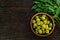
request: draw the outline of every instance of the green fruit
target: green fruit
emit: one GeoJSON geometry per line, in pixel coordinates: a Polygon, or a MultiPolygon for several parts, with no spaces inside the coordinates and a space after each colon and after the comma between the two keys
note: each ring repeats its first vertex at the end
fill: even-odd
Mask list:
{"type": "Polygon", "coordinates": [[[42,20],[46,19],[44,18],[46,17],[42,17],[42,20]]]}
{"type": "Polygon", "coordinates": [[[36,30],[37,28],[38,30],[42,27],[38,26],[37,26],[36,30]]]}
{"type": "Polygon", "coordinates": [[[41,15],[44,17],[46,17],[46,15],[41,15]]]}
{"type": "Polygon", "coordinates": [[[37,25],[40,25],[40,22],[37,22],[37,25]]]}
{"type": "Polygon", "coordinates": [[[35,32],[38,33],[38,29],[35,29],[35,32]]]}
{"type": "Polygon", "coordinates": [[[47,31],[48,28],[48,25],[45,25],[47,31]]]}
{"type": "Polygon", "coordinates": [[[40,17],[38,16],[34,17],[37,19],[40,17]]]}
{"type": "Polygon", "coordinates": [[[50,22],[51,21],[47,21],[48,25],[50,22]]]}
{"type": "Polygon", "coordinates": [[[36,21],[39,22],[40,20],[41,19],[37,18],[36,21]]]}
{"type": "Polygon", "coordinates": [[[41,19],[44,20],[45,20],[45,15],[42,15],[41,19]]]}
{"type": "Polygon", "coordinates": [[[44,24],[47,24],[47,20],[44,20],[44,24]]]}
{"type": "Polygon", "coordinates": [[[33,25],[33,28],[36,28],[37,24],[35,22],[33,25]]]}
{"type": "Polygon", "coordinates": [[[44,22],[40,21],[40,25],[43,25],[43,23],[44,22]]]}
{"type": "Polygon", "coordinates": [[[46,30],[46,33],[49,34],[49,30],[46,30]]]}
{"type": "Polygon", "coordinates": [[[42,30],[37,31],[40,33],[38,34],[42,34],[42,30]]]}
{"type": "Polygon", "coordinates": [[[35,23],[37,21],[33,20],[32,19],[32,23],[35,23]]]}
{"type": "Polygon", "coordinates": [[[53,28],[50,27],[47,29],[51,30],[53,28]]]}
{"type": "Polygon", "coordinates": [[[49,26],[52,27],[52,23],[50,23],[49,26]]]}
{"type": "Polygon", "coordinates": [[[45,30],[46,27],[44,23],[42,26],[42,30],[45,30]]]}

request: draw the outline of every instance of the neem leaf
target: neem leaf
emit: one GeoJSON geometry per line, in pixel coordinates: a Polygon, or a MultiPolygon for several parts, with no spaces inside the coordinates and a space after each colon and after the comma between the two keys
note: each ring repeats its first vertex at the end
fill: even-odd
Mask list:
{"type": "Polygon", "coordinates": [[[60,13],[60,7],[58,7],[56,11],[56,15],[59,15],[60,13]]]}
{"type": "Polygon", "coordinates": [[[36,9],[37,7],[38,6],[34,5],[33,4],[32,9],[36,9]]]}
{"type": "Polygon", "coordinates": [[[52,0],[39,0],[45,3],[48,3],[52,5],[52,0]]]}
{"type": "Polygon", "coordinates": [[[49,7],[49,11],[50,9],[53,13],[54,11],[55,10],[51,7],[49,7]]]}
{"type": "Polygon", "coordinates": [[[60,0],[57,0],[57,3],[60,7],[60,0]]]}
{"type": "Polygon", "coordinates": [[[42,10],[39,8],[37,8],[36,11],[39,12],[42,10]]]}
{"type": "Polygon", "coordinates": [[[33,3],[41,3],[37,1],[36,1],[33,3]]]}

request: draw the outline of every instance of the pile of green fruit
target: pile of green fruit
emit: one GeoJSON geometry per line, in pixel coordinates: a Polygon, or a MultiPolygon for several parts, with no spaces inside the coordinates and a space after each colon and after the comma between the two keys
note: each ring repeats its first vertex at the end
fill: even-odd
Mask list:
{"type": "Polygon", "coordinates": [[[36,15],[32,21],[32,28],[34,29],[35,33],[40,34],[49,34],[51,32],[52,28],[52,24],[48,17],[49,16],[43,15],[37,15],[37,17],[36,15]]]}

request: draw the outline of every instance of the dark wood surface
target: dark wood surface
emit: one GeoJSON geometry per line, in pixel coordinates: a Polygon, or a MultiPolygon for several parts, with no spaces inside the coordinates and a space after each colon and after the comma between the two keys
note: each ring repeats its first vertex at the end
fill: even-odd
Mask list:
{"type": "Polygon", "coordinates": [[[31,8],[33,1],[34,0],[0,0],[0,40],[60,40],[60,30],[56,25],[55,29],[51,35],[47,37],[39,37],[33,34],[30,28],[30,25],[29,25],[31,17],[36,13],[33,13],[31,9],[31,8]]]}

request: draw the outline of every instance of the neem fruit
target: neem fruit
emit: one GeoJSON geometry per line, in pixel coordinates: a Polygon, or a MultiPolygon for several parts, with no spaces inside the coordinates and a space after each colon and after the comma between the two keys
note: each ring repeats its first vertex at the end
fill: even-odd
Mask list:
{"type": "Polygon", "coordinates": [[[35,17],[32,21],[32,26],[35,32],[35,33],[42,34],[49,34],[51,32],[52,28],[52,24],[48,17],[49,16],[43,15],[37,15],[39,16],[35,16],[35,17]]]}

